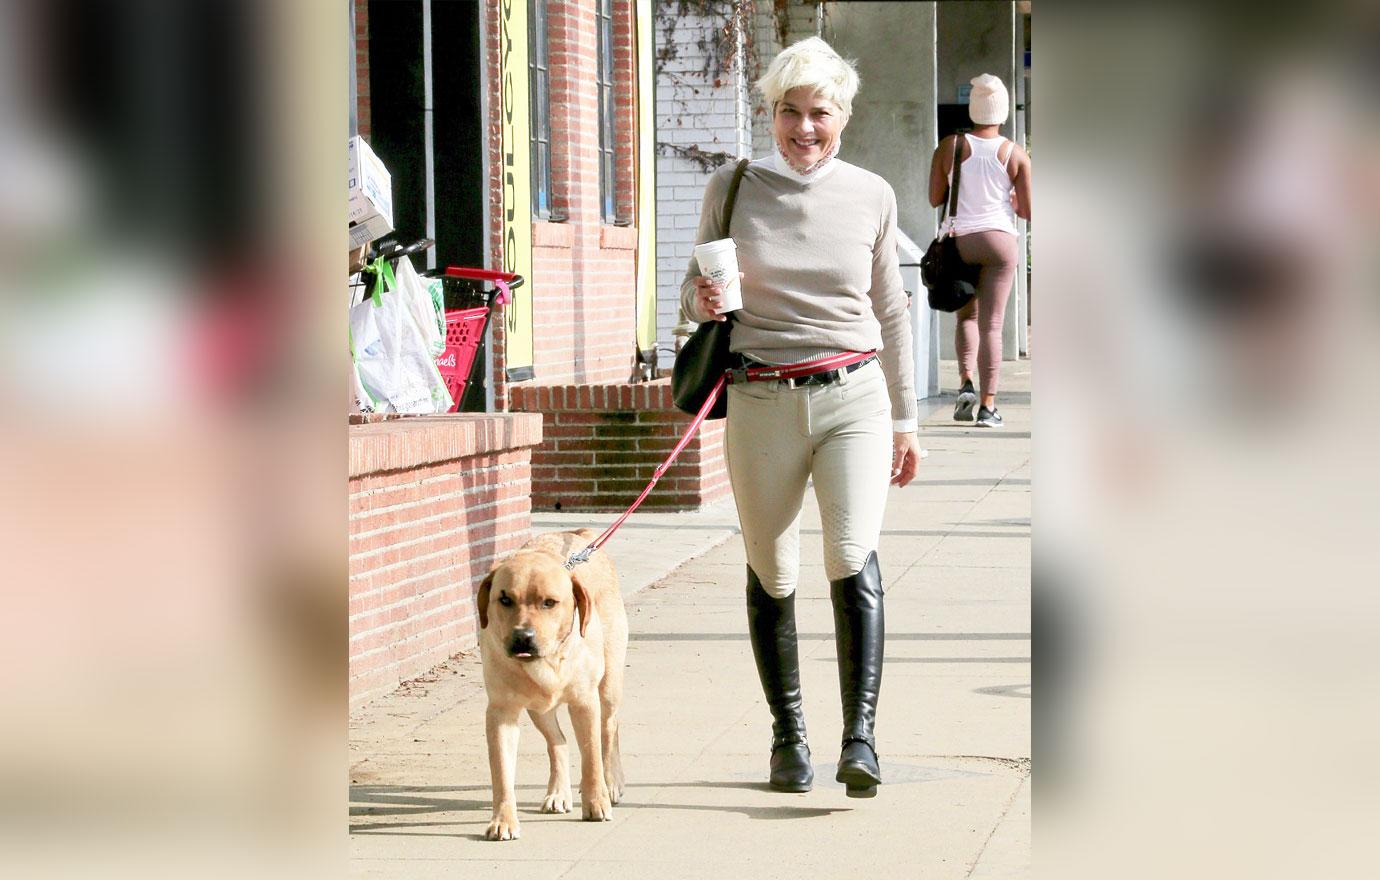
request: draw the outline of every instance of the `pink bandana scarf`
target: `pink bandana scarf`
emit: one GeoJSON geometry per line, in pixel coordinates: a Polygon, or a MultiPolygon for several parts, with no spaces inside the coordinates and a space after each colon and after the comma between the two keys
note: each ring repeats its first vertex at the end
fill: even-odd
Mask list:
{"type": "Polygon", "coordinates": [[[841,138],[836,138],[828,153],[811,165],[803,168],[792,162],[780,145],[774,138],[773,140],[779,159],[792,171],[804,178],[808,178],[836,157],[841,147],[841,138]]]}

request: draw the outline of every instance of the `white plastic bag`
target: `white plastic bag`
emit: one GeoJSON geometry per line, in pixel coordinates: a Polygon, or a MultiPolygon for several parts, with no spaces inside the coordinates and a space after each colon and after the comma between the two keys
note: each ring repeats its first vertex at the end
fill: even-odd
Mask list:
{"type": "Polygon", "coordinates": [[[371,298],[350,308],[350,346],[355,368],[357,393],[361,410],[366,412],[424,414],[448,411],[452,405],[451,397],[437,368],[427,340],[402,292],[397,290],[395,276],[385,260],[376,262],[375,280],[371,298]]]}
{"type": "Polygon", "coordinates": [[[428,284],[415,270],[408,259],[404,257],[398,260],[394,270],[399,294],[411,311],[433,357],[441,355],[446,347],[445,319],[443,309],[439,311],[428,284]]]}
{"type": "Polygon", "coordinates": [[[350,349],[352,364],[352,386],[359,410],[364,413],[387,412],[392,410],[386,399],[376,398],[364,381],[361,372],[361,361],[383,356],[381,338],[372,311],[360,307],[371,305],[368,300],[360,304],[351,306],[349,315],[350,349]]]}

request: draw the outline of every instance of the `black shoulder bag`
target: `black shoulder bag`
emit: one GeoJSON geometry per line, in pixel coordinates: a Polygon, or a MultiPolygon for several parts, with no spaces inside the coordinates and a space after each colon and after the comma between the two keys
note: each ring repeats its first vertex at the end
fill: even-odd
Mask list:
{"type": "Polygon", "coordinates": [[[938,311],[954,312],[964,307],[975,296],[977,276],[981,267],[966,265],[959,254],[955,235],[944,227],[956,215],[961,172],[961,134],[955,135],[952,180],[948,202],[940,226],[940,233],[930,244],[920,263],[922,280],[928,291],[928,301],[931,308],[938,311]]]}
{"type": "MultiPolygon", "coordinates": [[[[672,396],[675,407],[689,414],[697,414],[725,371],[732,367],[732,357],[729,346],[733,318],[731,312],[726,321],[711,320],[702,322],[677,353],[672,370],[672,396]]],[[[730,238],[730,221],[738,189],[749,160],[743,159],[738,162],[725,199],[720,238],[730,238]]],[[[727,411],[727,393],[720,395],[706,417],[706,420],[723,419],[727,411]]]]}

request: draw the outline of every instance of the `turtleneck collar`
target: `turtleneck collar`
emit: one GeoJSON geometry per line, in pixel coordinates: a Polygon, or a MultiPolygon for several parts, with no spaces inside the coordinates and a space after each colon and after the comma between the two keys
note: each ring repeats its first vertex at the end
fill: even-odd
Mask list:
{"type": "Polygon", "coordinates": [[[803,172],[792,167],[781,150],[780,146],[773,141],[772,169],[781,175],[807,185],[821,180],[829,175],[839,165],[834,160],[841,148],[841,138],[837,138],[829,153],[803,172]]]}

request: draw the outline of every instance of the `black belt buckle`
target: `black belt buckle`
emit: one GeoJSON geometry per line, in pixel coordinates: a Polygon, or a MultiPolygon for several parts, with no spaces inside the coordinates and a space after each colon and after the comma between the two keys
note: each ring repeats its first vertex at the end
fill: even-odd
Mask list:
{"type": "Polygon", "coordinates": [[[845,371],[841,369],[828,370],[788,379],[782,380],[791,388],[831,385],[839,381],[841,374],[845,371]]]}

